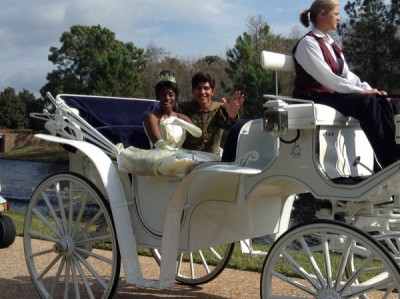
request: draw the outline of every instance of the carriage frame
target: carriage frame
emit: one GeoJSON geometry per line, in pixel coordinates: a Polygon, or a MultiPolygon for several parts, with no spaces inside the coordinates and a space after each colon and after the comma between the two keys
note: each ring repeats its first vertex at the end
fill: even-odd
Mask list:
{"type": "MultiPolygon", "coordinates": [[[[179,252],[190,253],[237,242],[267,235],[274,235],[276,240],[266,258],[261,277],[261,298],[272,298],[272,277],[281,277],[274,268],[281,263],[282,255],[291,243],[309,234],[321,236],[321,246],[308,245],[307,252],[328,253],[321,248],[335,246],[334,252],[346,255],[346,266],[339,269],[337,279],[347,273],[352,292],[359,294],[372,289],[380,290],[384,283],[389,293],[399,291],[398,221],[400,180],[399,171],[400,163],[396,162],[377,173],[371,173],[373,154],[356,120],[346,117],[329,107],[311,102],[275,95],[266,96],[264,119],[246,121],[234,137],[235,161],[224,162],[216,158],[199,162],[182,176],[140,175],[125,172],[119,168],[117,159],[121,149],[83,116],[86,112],[71,104],[71,99],[86,101],[97,100],[155,105],[152,100],[72,95],[59,95],[55,98],[48,94],[56,109],[54,113],[46,111],[32,116],[46,120],[46,127],[51,134],[37,134],[37,138],[62,145],[70,150],[70,173],[52,175],[37,187],[28,206],[24,230],[24,245],[27,262],[35,286],[43,297],[58,295],[58,282],[62,281],[63,297],[98,297],[84,274],[85,267],[105,289],[100,298],[112,297],[119,274],[118,259],[101,257],[88,245],[97,240],[110,239],[116,255],[120,255],[126,282],[133,285],[160,289],[172,286],[177,278],[177,257],[179,252]],[[291,211],[296,194],[310,192],[316,199],[329,202],[330,206],[316,215],[323,220],[289,229],[291,211]],[[148,279],[143,276],[137,247],[145,247],[161,251],[159,280],[148,279]],[[86,202],[75,199],[87,190],[95,198],[100,198],[98,215],[109,228],[103,236],[100,224],[90,220],[81,226],[75,222],[82,221],[86,202]],[[372,253],[383,267],[366,288],[355,273],[362,272],[354,261],[355,257],[366,261],[372,253]],[[111,264],[112,279],[105,283],[87,261],[91,257],[111,264]],[[34,217],[43,222],[52,232],[46,236],[33,229],[34,217]],[[50,254],[56,255],[44,270],[37,266],[35,259],[50,254]],[[35,249],[34,238],[46,239],[51,246],[46,250],[35,249]],[[46,284],[43,279],[53,267],[58,270],[52,283],[46,284]],[[48,209],[54,223],[39,209],[43,206],[48,209]],[[334,221],[337,214],[342,214],[346,223],[334,221]],[[374,239],[363,231],[379,233],[374,239]],[[384,244],[392,244],[394,249],[388,251],[384,244]],[[55,192],[54,203],[48,194],[55,192]],[[354,176],[361,179],[349,183],[354,176]],[[78,192],[71,189],[79,184],[78,192]],[[66,180],[68,187],[60,187],[66,180]],[[66,201],[60,194],[66,194],[66,201]],[[76,233],[82,227],[83,233],[76,233]]],[[[318,295],[337,287],[340,291],[333,291],[329,294],[346,293],[343,286],[332,278],[321,279],[323,273],[312,274],[302,272],[298,270],[313,285],[318,295]]],[[[262,64],[266,69],[291,70],[290,56],[263,51],[262,64]]],[[[297,287],[297,282],[285,276],[284,280],[297,287]]],[[[313,293],[305,286],[300,286],[307,293],[313,293]]]]}

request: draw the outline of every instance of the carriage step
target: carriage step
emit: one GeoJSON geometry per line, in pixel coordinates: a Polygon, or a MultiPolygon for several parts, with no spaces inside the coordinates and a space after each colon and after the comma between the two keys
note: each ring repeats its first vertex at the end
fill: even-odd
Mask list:
{"type": "Polygon", "coordinates": [[[146,279],[142,278],[138,279],[136,278],[132,280],[126,279],[127,284],[132,285],[134,285],[138,287],[142,287],[156,289],[158,290],[167,288],[171,286],[176,283],[175,279],[174,279],[167,281],[163,281],[152,279],[146,279]]]}

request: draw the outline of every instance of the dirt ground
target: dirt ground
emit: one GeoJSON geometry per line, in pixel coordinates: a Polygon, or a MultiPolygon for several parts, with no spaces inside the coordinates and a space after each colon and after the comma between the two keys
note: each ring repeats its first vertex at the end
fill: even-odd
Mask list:
{"type": "MultiPolygon", "coordinates": [[[[121,273],[121,278],[116,292],[113,298],[120,299],[133,298],[137,299],[152,298],[207,298],[211,299],[234,298],[244,298],[249,299],[256,298],[260,298],[259,288],[260,278],[260,273],[225,269],[220,276],[209,283],[199,286],[190,287],[182,285],[178,283],[165,290],[159,290],[140,288],[128,285],[124,281],[123,273],[121,273]]],[[[13,245],[5,249],[0,249],[0,298],[5,299],[38,299],[40,298],[31,280],[24,257],[23,246],[23,237],[17,237],[13,245]]],[[[159,269],[153,258],[145,257],[139,257],[145,277],[155,276],[159,269]]]]}
{"type": "MultiPolygon", "coordinates": [[[[226,268],[217,278],[207,284],[196,286],[187,286],[177,283],[167,289],[163,290],[144,288],[139,288],[125,283],[123,270],[121,268],[121,277],[116,291],[113,298],[118,299],[124,299],[133,298],[137,299],[166,298],[182,298],[189,299],[193,298],[204,299],[242,298],[251,299],[260,298],[260,273],[254,272],[234,270],[226,268]]],[[[17,237],[13,245],[5,249],[0,249],[0,299],[38,299],[40,298],[31,280],[24,256],[23,247],[23,237],[17,237]]],[[[144,278],[155,279],[159,276],[159,267],[153,258],[140,256],[140,262],[144,278]]],[[[273,282],[273,289],[282,295],[299,296],[298,291],[281,283],[273,282]]],[[[382,293],[377,292],[372,294],[369,298],[385,298],[382,293]]],[[[393,294],[390,298],[399,298],[393,294]]]]}

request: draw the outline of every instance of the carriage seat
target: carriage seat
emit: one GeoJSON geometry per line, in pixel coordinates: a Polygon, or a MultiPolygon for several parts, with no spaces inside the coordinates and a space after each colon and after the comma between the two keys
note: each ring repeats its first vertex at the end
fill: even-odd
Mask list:
{"type": "Polygon", "coordinates": [[[68,106],[78,109],[80,116],[114,144],[122,143],[126,147],[133,146],[142,149],[150,149],[150,144],[143,126],[143,120],[145,115],[150,111],[152,111],[158,107],[158,102],[154,100],[144,99],[97,96],[77,95],[64,94],[58,96],[65,101],[68,106]]]}
{"type": "MultiPolygon", "coordinates": [[[[318,155],[320,164],[326,175],[333,180],[345,177],[364,177],[371,174],[370,169],[374,168],[374,154],[368,140],[359,125],[359,121],[353,118],[345,116],[333,108],[320,104],[315,104],[310,101],[300,100],[282,96],[265,96],[275,99],[281,99],[285,102],[290,103],[295,103],[284,106],[284,108],[288,113],[288,125],[289,129],[315,129],[318,125],[318,155]],[[363,165],[368,166],[366,168],[359,165],[355,166],[353,162],[359,157],[362,158],[363,165]]],[[[293,56],[266,51],[262,51],[261,56],[261,64],[263,68],[276,71],[295,72],[295,66],[293,56]]]]}
{"type": "MultiPolygon", "coordinates": [[[[296,103],[294,107],[287,107],[289,120],[289,127],[291,118],[293,125],[299,125],[299,128],[304,128],[304,125],[310,125],[310,120],[314,119],[312,125],[342,125],[354,123],[358,122],[350,117],[345,116],[341,113],[333,108],[322,104],[316,104],[308,103],[300,104],[296,103]]],[[[271,70],[289,72],[295,73],[295,66],[293,56],[267,51],[262,51],[261,56],[261,64],[263,68],[271,70]]],[[[289,96],[284,98],[290,100],[289,96]]]]}
{"type": "Polygon", "coordinates": [[[308,103],[300,104],[296,103],[296,104],[287,105],[284,109],[288,112],[288,125],[290,129],[299,129],[314,128],[317,126],[358,126],[359,124],[358,120],[344,115],[335,109],[329,106],[321,104],[308,103]]]}
{"type": "Polygon", "coordinates": [[[123,144],[124,148],[118,148],[118,154],[116,158],[119,170],[140,175],[146,175],[183,176],[198,163],[213,161],[220,161],[220,157],[206,152],[190,151],[171,151],[165,150],[149,151],[150,147],[150,142],[143,125],[144,118],[147,113],[156,109],[160,102],[153,100],[129,98],[62,94],[57,96],[61,99],[71,108],[77,109],[81,118],[82,118],[111,142],[115,145],[119,143],[123,144]]]}

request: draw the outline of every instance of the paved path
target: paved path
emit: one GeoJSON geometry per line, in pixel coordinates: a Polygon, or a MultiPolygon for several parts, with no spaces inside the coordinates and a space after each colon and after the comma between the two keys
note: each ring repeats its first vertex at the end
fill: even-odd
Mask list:
{"type": "MultiPolygon", "coordinates": [[[[118,299],[135,298],[133,299],[156,298],[186,298],[184,299],[199,298],[219,299],[226,298],[244,298],[249,299],[256,298],[260,298],[259,291],[260,273],[225,269],[220,276],[211,282],[204,285],[191,287],[185,286],[178,283],[166,290],[159,290],[139,288],[132,286],[127,286],[124,282],[123,276],[120,282],[114,298],[118,299]]],[[[17,237],[13,245],[5,249],[0,249],[0,299],[40,299],[30,278],[24,258],[22,237],[17,237]]],[[[152,258],[146,257],[140,257],[141,264],[145,270],[144,275],[150,277],[158,273],[158,266],[152,258]]]]}

